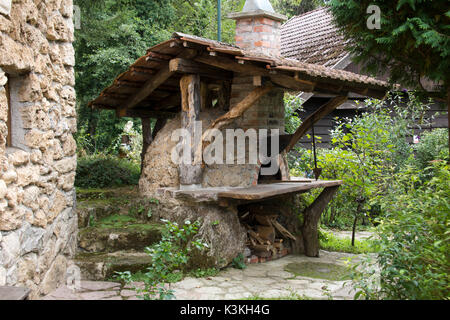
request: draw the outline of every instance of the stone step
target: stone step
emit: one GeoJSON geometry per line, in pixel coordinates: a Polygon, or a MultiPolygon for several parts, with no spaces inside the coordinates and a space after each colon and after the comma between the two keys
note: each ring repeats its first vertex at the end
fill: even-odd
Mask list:
{"type": "Polygon", "coordinates": [[[112,252],[120,250],[141,250],[157,242],[161,239],[161,224],[151,223],[130,223],[119,227],[108,224],[99,224],[98,226],[83,228],[79,230],[78,239],[78,245],[83,251],[90,252],[112,252]]]}
{"type": "Polygon", "coordinates": [[[78,217],[78,228],[84,228],[90,226],[93,220],[96,221],[121,211],[117,206],[106,203],[102,203],[90,201],[78,201],[76,210],[78,217]]]}
{"type": "Polygon", "coordinates": [[[143,271],[151,265],[151,258],[145,252],[127,251],[119,251],[111,253],[91,253],[81,252],[76,255],[74,259],[75,264],[80,268],[82,280],[112,280],[116,271],[119,272],[129,271],[132,273],[143,271]]]}
{"type": "Polygon", "coordinates": [[[77,188],[77,199],[82,201],[87,200],[109,199],[124,198],[133,199],[139,197],[139,193],[138,186],[129,186],[125,187],[114,188],[102,189],[89,189],[77,188]]]}

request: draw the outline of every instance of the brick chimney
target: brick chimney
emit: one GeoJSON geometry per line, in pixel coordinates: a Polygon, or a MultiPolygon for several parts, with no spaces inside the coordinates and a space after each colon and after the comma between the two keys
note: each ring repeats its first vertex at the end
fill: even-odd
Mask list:
{"type": "Polygon", "coordinates": [[[242,12],[232,13],[227,16],[230,18],[236,20],[236,32],[235,39],[236,45],[244,49],[246,49],[260,52],[270,56],[279,56],[280,54],[281,38],[281,23],[287,19],[287,17],[281,14],[276,13],[268,0],[246,0],[242,12]]]}

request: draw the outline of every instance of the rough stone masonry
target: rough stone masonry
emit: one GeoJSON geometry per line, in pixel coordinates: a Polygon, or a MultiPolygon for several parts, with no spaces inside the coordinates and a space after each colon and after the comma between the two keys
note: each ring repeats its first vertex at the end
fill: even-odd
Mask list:
{"type": "Polygon", "coordinates": [[[72,0],[0,0],[0,285],[25,286],[32,290],[31,299],[47,294],[64,281],[67,268],[76,249],[77,218],[74,212],[75,200],[74,182],[76,165],[76,144],[72,135],[76,130],[74,75],[75,58],[72,44],[74,37],[72,0]]]}

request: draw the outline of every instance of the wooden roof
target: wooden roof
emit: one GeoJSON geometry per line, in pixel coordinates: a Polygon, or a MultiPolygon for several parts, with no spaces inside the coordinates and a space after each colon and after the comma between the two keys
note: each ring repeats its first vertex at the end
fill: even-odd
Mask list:
{"type": "Polygon", "coordinates": [[[149,49],[146,54],[138,59],[123,73],[117,76],[112,85],[104,89],[97,98],[90,102],[90,107],[97,108],[122,110],[123,115],[132,116],[136,113],[146,112],[149,117],[157,117],[165,112],[178,111],[180,105],[179,82],[182,73],[199,73],[206,83],[211,86],[218,85],[225,80],[231,80],[235,73],[244,74],[250,76],[261,76],[267,79],[277,86],[290,90],[324,93],[340,95],[352,92],[380,98],[384,96],[389,87],[387,83],[370,77],[340,70],[334,70],[323,66],[301,62],[293,59],[273,57],[245,50],[233,45],[181,33],[174,33],[171,39],[161,43],[149,49]]]}

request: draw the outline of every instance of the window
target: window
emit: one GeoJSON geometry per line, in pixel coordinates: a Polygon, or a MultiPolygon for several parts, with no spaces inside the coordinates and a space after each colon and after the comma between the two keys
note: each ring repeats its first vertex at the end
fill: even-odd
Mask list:
{"type": "MultiPolygon", "coordinates": [[[[27,131],[27,128],[31,128],[29,123],[26,128],[24,125],[24,117],[22,115],[26,109],[30,107],[30,104],[25,101],[21,101],[19,95],[19,91],[23,86],[25,77],[21,76],[17,76],[9,74],[7,77],[7,82],[5,86],[7,99],[7,127],[8,131],[6,141],[7,153],[11,153],[18,149],[29,152],[30,150],[28,146],[25,142],[25,135],[27,131]]],[[[29,121],[31,119],[25,119],[29,121]]]]}

